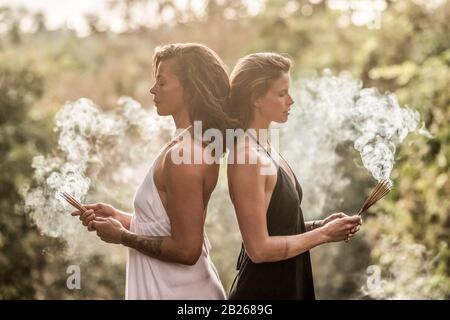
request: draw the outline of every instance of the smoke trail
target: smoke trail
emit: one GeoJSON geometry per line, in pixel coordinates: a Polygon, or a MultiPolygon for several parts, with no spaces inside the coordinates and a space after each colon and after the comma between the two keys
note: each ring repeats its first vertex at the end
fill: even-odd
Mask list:
{"type": "Polygon", "coordinates": [[[325,75],[307,79],[301,79],[295,83],[292,90],[297,107],[293,109],[292,115],[287,124],[282,130],[282,137],[281,144],[294,168],[299,174],[302,184],[308,192],[304,205],[308,212],[317,217],[321,214],[330,190],[342,190],[350,182],[342,176],[342,172],[338,166],[342,159],[336,152],[337,147],[344,142],[351,142],[360,155],[363,164],[376,180],[389,179],[394,165],[395,146],[401,143],[409,133],[416,130],[419,119],[419,113],[407,107],[400,107],[395,96],[388,93],[383,95],[379,94],[375,88],[362,88],[361,82],[344,73],[338,76],[333,76],[325,70],[325,75]]]}
{"type": "Polygon", "coordinates": [[[62,199],[55,195],[59,192],[68,192],[81,201],[104,202],[110,201],[129,209],[134,191],[163,141],[169,137],[172,126],[168,120],[158,117],[153,111],[144,111],[137,102],[128,97],[121,97],[118,102],[121,107],[116,113],[105,113],[89,100],[84,98],[65,105],[56,115],[55,131],[59,133],[58,147],[51,154],[38,156],[33,159],[32,166],[35,170],[33,186],[23,190],[26,211],[43,234],[64,239],[67,244],[68,255],[99,253],[107,248],[94,235],[86,232],[79,220],[69,215],[74,209],[62,199]],[[85,198],[89,190],[90,199],[85,198]]]}
{"type": "MultiPolygon", "coordinates": [[[[73,209],[63,201],[55,197],[56,191],[67,191],[83,202],[109,202],[123,209],[133,210],[131,200],[136,189],[163,141],[168,141],[174,128],[167,118],[160,118],[152,112],[143,110],[139,104],[130,98],[121,98],[118,103],[123,107],[115,113],[103,112],[89,100],[83,99],[65,105],[56,117],[56,130],[59,134],[58,148],[50,154],[36,157],[33,162],[35,173],[35,184],[24,192],[26,210],[43,234],[64,239],[67,243],[68,253],[85,255],[107,251],[108,245],[103,245],[92,233],[87,233],[78,220],[68,215],[73,209]]],[[[360,155],[363,164],[376,179],[389,178],[394,164],[395,146],[402,142],[408,134],[416,129],[418,121],[417,112],[399,106],[394,96],[389,94],[381,95],[373,89],[363,89],[361,83],[347,75],[333,76],[326,74],[324,76],[300,80],[293,85],[292,91],[298,107],[294,109],[287,124],[283,125],[281,132],[281,150],[296,173],[305,192],[302,206],[310,217],[321,217],[325,203],[329,201],[330,192],[343,190],[350,182],[339,168],[341,158],[336,151],[337,147],[344,142],[351,142],[360,155]]],[[[214,248],[212,254],[216,261],[222,279],[232,280],[232,269],[240,240],[227,188],[226,175],[222,169],[220,179],[210,201],[207,219],[207,227],[214,248]],[[228,237],[231,241],[223,242],[223,237],[228,237]]]]}
{"type": "MultiPolygon", "coordinates": [[[[322,216],[325,204],[330,205],[337,201],[329,195],[342,193],[350,182],[340,168],[344,160],[337,153],[338,146],[350,142],[358,153],[363,165],[376,180],[389,179],[395,163],[396,146],[402,143],[409,133],[415,133],[430,137],[430,133],[423,126],[419,129],[419,113],[405,106],[401,107],[393,93],[380,94],[375,88],[363,88],[361,82],[346,74],[334,76],[326,72],[321,76],[298,80],[293,87],[294,99],[298,108],[294,108],[288,123],[283,127],[280,146],[294,169],[298,174],[300,182],[305,191],[302,206],[309,217],[318,218],[322,216]]],[[[385,273],[380,286],[375,289],[364,286],[362,290],[363,294],[372,298],[442,298],[448,289],[437,282],[438,272],[432,262],[431,251],[421,244],[400,241],[386,230],[386,235],[371,245],[375,245],[372,255],[379,258],[379,268],[385,273]]],[[[314,251],[313,257],[317,260],[315,272],[319,279],[326,278],[327,283],[343,277],[349,279],[348,271],[338,275],[340,271],[335,271],[334,277],[329,278],[329,268],[322,269],[320,265],[331,265],[334,259],[342,255],[345,250],[335,246],[320,248],[314,251]]],[[[382,225],[386,224],[381,217],[376,217],[373,222],[378,221],[382,225]]],[[[357,252],[349,252],[349,260],[357,252]]],[[[387,225],[394,225],[395,221],[390,221],[387,225]]]]}

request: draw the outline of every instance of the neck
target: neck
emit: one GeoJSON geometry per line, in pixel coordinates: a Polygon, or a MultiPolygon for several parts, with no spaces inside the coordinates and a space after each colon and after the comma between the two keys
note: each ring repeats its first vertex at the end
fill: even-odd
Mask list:
{"type": "Polygon", "coordinates": [[[183,110],[176,114],[172,115],[173,119],[175,124],[176,130],[180,130],[188,128],[192,123],[191,124],[190,118],[188,112],[183,109],[183,110]]]}
{"type": "Polygon", "coordinates": [[[253,119],[250,123],[248,127],[248,129],[254,129],[256,134],[256,138],[260,143],[267,144],[268,140],[268,136],[269,134],[268,130],[271,122],[265,121],[261,119],[253,119]],[[264,134],[260,134],[260,130],[264,130],[267,132],[264,134]]]}

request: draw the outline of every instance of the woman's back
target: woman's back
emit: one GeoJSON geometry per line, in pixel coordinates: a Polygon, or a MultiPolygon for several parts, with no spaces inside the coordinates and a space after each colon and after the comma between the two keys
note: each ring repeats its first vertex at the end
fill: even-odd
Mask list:
{"type": "MultiPolygon", "coordinates": [[[[130,248],[127,266],[126,299],[224,299],[225,295],[217,272],[209,256],[210,244],[205,232],[203,238],[202,252],[197,262],[193,265],[185,265],[163,261],[145,255],[130,248]]],[[[131,231],[139,235],[162,236],[171,236],[172,228],[166,206],[161,196],[165,191],[158,190],[156,182],[157,168],[160,168],[159,175],[164,175],[164,165],[160,166],[160,160],[166,156],[167,150],[162,150],[161,154],[157,156],[147,175],[136,193],[134,202],[135,212],[131,222],[131,231]]],[[[218,176],[214,173],[214,165],[208,165],[207,174],[204,193],[208,200],[218,176]]]]}
{"type": "MultiPolygon", "coordinates": [[[[243,247],[238,260],[237,268],[239,271],[230,295],[230,299],[315,299],[312,271],[309,251],[289,259],[275,262],[253,263],[247,255],[243,247]]],[[[270,236],[280,236],[300,234],[306,232],[303,215],[300,206],[302,198],[302,190],[294,175],[295,185],[290,176],[278,163],[274,162],[277,168],[275,185],[271,194],[266,213],[267,229],[270,236]]]]}

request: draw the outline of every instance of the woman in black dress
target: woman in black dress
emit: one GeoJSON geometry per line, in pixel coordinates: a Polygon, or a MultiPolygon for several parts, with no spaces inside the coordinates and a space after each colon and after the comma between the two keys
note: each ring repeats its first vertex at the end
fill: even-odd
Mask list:
{"type": "Polygon", "coordinates": [[[274,53],[255,53],[240,59],[230,76],[231,94],[227,109],[228,114],[239,121],[240,127],[245,133],[237,138],[231,149],[228,166],[228,179],[230,196],[234,206],[243,240],[243,244],[237,266],[239,271],[231,290],[229,299],[315,299],[313,280],[309,250],[324,243],[348,240],[359,230],[361,220],[359,216],[349,216],[343,213],[335,213],[322,220],[305,222],[300,206],[302,198],[302,190],[294,174],[284,159],[269,144],[267,130],[272,122],[283,123],[288,120],[289,111],[293,102],[289,92],[290,81],[289,72],[291,62],[288,58],[274,53]]]}

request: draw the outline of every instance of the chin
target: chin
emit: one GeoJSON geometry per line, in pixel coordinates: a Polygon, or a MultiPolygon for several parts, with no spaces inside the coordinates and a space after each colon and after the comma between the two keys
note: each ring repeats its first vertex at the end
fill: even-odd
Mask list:
{"type": "Polygon", "coordinates": [[[165,113],[164,110],[159,107],[156,107],[156,111],[159,116],[164,116],[169,115],[165,113]]]}
{"type": "Polygon", "coordinates": [[[288,120],[288,116],[284,116],[283,118],[279,119],[277,119],[279,120],[274,122],[281,123],[286,123],[288,120]]]}

